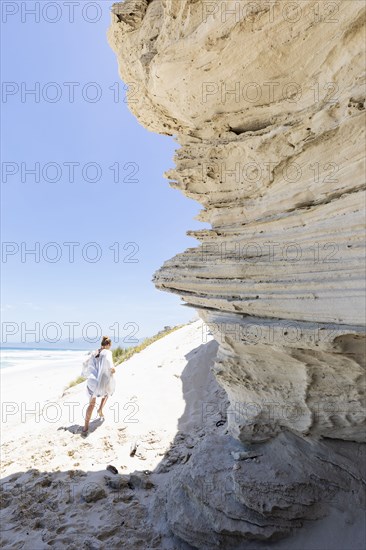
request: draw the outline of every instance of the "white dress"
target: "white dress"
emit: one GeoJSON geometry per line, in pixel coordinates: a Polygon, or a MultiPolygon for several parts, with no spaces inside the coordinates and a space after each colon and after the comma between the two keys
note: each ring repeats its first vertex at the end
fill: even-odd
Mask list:
{"type": "Polygon", "coordinates": [[[110,350],[103,349],[100,353],[100,355],[97,359],[93,353],[94,359],[89,361],[89,370],[87,382],[87,390],[89,397],[102,397],[113,394],[115,390],[115,380],[111,370],[114,366],[112,354],[110,350]]]}

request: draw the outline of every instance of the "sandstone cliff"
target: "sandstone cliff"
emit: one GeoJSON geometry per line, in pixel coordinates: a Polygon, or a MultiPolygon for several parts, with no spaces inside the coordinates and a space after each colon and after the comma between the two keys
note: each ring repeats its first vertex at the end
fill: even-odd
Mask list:
{"type": "Polygon", "coordinates": [[[230,478],[232,501],[224,503],[214,494],[199,497],[195,477],[203,474],[202,454],[198,454],[168,495],[168,518],[172,531],[197,548],[211,548],[218,543],[235,546],[240,539],[263,540],[290,533],[305,520],[325,516],[330,493],[333,503],[344,500],[361,478],[356,459],[351,458],[365,440],[364,273],[365,27],[365,3],[356,1],[321,2],[314,0],[295,2],[259,0],[129,0],[113,5],[109,40],[118,57],[121,76],[129,86],[129,108],[148,130],[175,136],[180,145],[175,158],[176,168],[167,173],[173,187],[204,205],[199,219],[210,223],[212,229],[189,232],[202,243],[168,260],[155,276],[156,287],[176,293],[197,310],[220,345],[215,366],[216,379],[227,391],[230,404],[227,416],[229,432],[235,438],[210,441],[223,468],[220,474],[212,463],[205,466],[219,485],[230,478]],[[230,466],[228,456],[237,449],[235,439],[251,448],[260,446],[261,464],[245,461],[245,476],[240,461],[230,466]]]}

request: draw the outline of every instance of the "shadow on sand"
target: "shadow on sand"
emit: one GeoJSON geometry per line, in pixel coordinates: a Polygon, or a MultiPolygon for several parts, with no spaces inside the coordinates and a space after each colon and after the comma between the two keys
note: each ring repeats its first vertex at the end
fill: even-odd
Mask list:
{"type": "MultiPolygon", "coordinates": [[[[160,526],[151,520],[146,502],[153,497],[160,480],[165,483],[167,471],[174,470],[180,463],[170,464],[171,452],[180,441],[181,432],[190,435],[187,430],[204,428],[202,421],[203,400],[208,399],[212,404],[212,389],[220,391],[214,378],[209,374],[217,352],[217,342],[211,341],[199,346],[186,355],[187,363],[181,375],[185,409],[178,422],[177,435],[157,467],[149,475],[154,487],[144,490],[144,483],[129,482],[117,489],[107,484],[109,478],[113,484],[113,474],[106,470],[94,471],[71,470],[65,471],[40,471],[36,469],[15,473],[1,480],[2,502],[2,519],[1,523],[2,549],[42,550],[48,548],[75,550],[86,549],[93,550],[116,549],[139,550],[167,549],[172,550],[189,550],[194,548],[169,534],[163,535],[158,532],[167,530],[162,516],[160,526]]],[[[67,431],[80,437],[82,426],[78,424],[57,427],[54,431],[67,431]]],[[[90,434],[104,423],[99,417],[90,423],[90,434]]],[[[92,455],[92,447],[87,438],[85,451],[92,455]]],[[[143,478],[147,472],[142,470],[133,472],[143,478]]],[[[216,413],[211,419],[213,424],[221,417],[216,413]]],[[[116,429],[122,430],[122,421],[116,429]]],[[[123,471],[128,476],[132,473],[123,471]]]]}

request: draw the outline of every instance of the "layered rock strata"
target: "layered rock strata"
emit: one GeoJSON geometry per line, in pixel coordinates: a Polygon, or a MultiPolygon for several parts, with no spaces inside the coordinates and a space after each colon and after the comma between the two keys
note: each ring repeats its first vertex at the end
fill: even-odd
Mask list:
{"type": "Polygon", "coordinates": [[[128,85],[128,106],[147,129],[176,137],[180,145],[175,158],[176,168],[166,173],[173,187],[204,205],[198,219],[211,225],[211,229],[189,232],[202,243],[168,260],[155,276],[156,287],[179,294],[186,304],[196,309],[220,345],[215,367],[216,378],[227,392],[230,402],[228,421],[230,434],[243,443],[265,444],[285,431],[314,443],[320,438],[365,442],[365,365],[364,361],[365,263],[364,232],[365,70],[365,3],[345,0],[330,3],[307,0],[299,2],[230,0],[128,0],[113,6],[109,40],[118,57],[121,76],[128,85]]]}

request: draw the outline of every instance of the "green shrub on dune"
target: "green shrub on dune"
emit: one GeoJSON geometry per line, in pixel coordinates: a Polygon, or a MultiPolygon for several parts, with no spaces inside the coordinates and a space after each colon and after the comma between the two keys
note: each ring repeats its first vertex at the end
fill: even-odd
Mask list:
{"type": "Polygon", "coordinates": [[[112,351],[113,355],[113,360],[116,366],[117,365],[129,359],[136,353],[138,353],[143,350],[156,341],[165,336],[179,329],[185,325],[180,325],[173,327],[166,327],[155,335],[144,340],[138,345],[133,347],[127,348],[118,347],[112,351]]]}
{"type": "MultiPolygon", "coordinates": [[[[185,325],[179,325],[174,327],[164,327],[164,329],[153,336],[145,339],[139,345],[132,347],[128,348],[118,347],[112,350],[114,364],[118,365],[127,360],[131,358],[134,354],[138,353],[143,350],[156,341],[169,334],[179,329],[185,325]]],[[[83,377],[79,376],[68,384],[68,386],[64,389],[66,390],[79,384],[87,380],[83,377]]]]}

